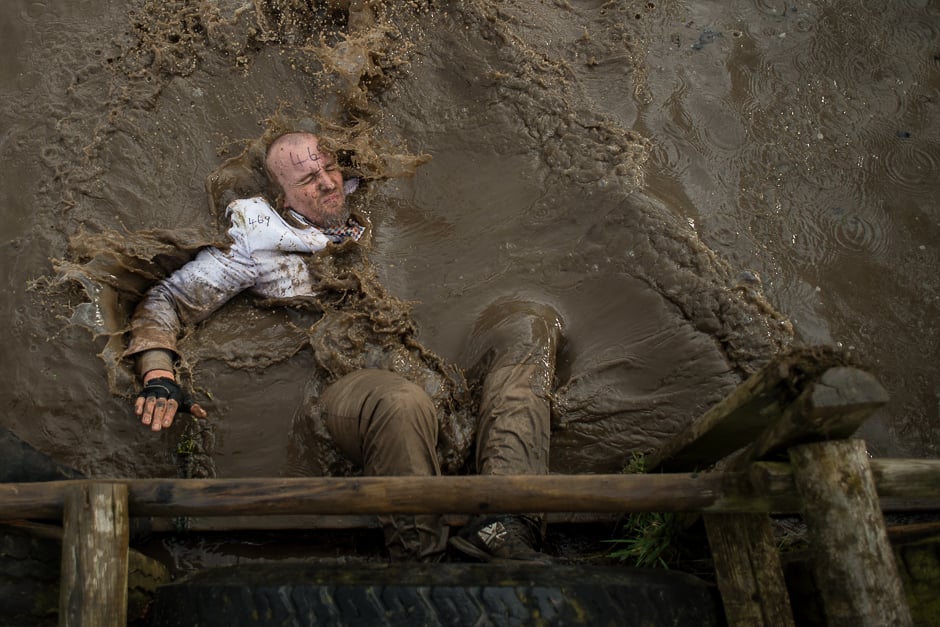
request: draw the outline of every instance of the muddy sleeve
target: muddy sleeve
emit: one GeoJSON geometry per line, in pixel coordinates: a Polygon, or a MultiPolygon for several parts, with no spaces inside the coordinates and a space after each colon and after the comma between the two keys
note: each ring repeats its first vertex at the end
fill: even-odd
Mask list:
{"type": "Polygon", "coordinates": [[[233,244],[226,252],[215,248],[205,248],[191,261],[152,288],[137,306],[130,323],[130,342],[123,356],[131,356],[155,349],[176,353],[176,344],[182,328],[205,319],[235,295],[255,284],[259,271],[243,235],[234,228],[229,232],[233,237],[233,244]]]}

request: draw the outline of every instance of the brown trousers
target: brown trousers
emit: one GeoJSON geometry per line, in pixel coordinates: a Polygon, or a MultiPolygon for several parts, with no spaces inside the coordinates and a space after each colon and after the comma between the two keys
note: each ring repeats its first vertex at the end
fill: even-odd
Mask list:
{"type": "MultiPolygon", "coordinates": [[[[467,354],[473,370],[484,374],[476,448],[476,469],[481,474],[547,474],[550,437],[550,399],[561,320],[553,309],[539,304],[512,302],[489,307],[481,317],[471,337],[467,354]]],[[[361,370],[342,377],[324,391],[319,401],[328,432],[337,448],[368,476],[440,475],[436,452],[437,424],[433,402],[424,390],[395,373],[383,370],[361,370]]],[[[389,552],[394,559],[433,559],[445,549],[447,531],[437,515],[381,517],[389,552]]]]}

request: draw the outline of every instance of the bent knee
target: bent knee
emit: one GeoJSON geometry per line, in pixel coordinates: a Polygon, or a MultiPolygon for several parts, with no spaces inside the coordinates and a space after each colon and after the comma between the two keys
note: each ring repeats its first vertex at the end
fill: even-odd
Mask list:
{"type": "Polygon", "coordinates": [[[397,385],[384,387],[376,393],[380,394],[377,406],[377,413],[383,414],[401,424],[425,425],[435,422],[435,409],[433,401],[423,388],[401,377],[397,385]]]}

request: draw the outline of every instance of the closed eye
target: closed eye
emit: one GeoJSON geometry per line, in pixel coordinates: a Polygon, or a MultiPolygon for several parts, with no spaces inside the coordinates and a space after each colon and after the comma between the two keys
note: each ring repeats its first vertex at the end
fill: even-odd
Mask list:
{"type": "Polygon", "coordinates": [[[301,179],[298,183],[300,185],[307,185],[312,183],[316,181],[319,177],[320,170],[306,176],[301,179]]]}

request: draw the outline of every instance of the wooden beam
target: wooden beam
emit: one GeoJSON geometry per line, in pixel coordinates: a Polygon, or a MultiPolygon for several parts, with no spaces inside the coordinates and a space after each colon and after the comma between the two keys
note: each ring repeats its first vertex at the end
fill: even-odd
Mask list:
{"type": "Polygon", "coordinates": [[[731,393],[647,458],[646,467],[650,470],[678,472],[708,469],[719,460],[748,445],[779,418],[785,409],[803,392],[804,388],[830,368],[843,365],[841,356],[831,350],[819,349],[801,349],[775,358],[731,393]]]}
{"type": "MultiPolygon", "coordinates": [[[[881,511],[940,511],[940,460],[910,459],[871,459],[869,463],[875,483],[881,511]]],[[[751,492],[744,490],[739,493],[743,499],[763,501],[762,510],[773,513],[797,512],[802,509],[794,478],[792,464],[784,462],[753,462],[747,470],[751,492]]]]}
{"type": "Polygon", "coordinates": [[[806,444],[789,450],[796,484],[803,501],[803,513],[814,555],[813,566],[827,624],[834,627],[849,627],[891,625],[902,627],[912,624],[912,619],[878,502],[874,480],[864,443],[860,439],[806,444]]]}
{"type": "MultiPolygon", "coordinates": [[[[789,485],[770,486],[767,466],[753,461],[776,455],[801,442],[849,437],[871,413],[887,401],[887,394],[871,374],[852,368],[838,367],[829,369],[818,380],[808,384],[798,398],[785,409],[780,417],[737,455],[717,465],[725,470],[747,470],[756,494],[777,494],[782,488],[793,497],[798,497],[798,491],[789,489],[789,485]]],[[[793,618],[785,619],[784,614],[789,612],[789,602],[778,552],[769,536],[771,531],[769,516],[741,514],[733,517],[708,515],[704,517],[716,567],[716,572],[729,623],[733,625],[760,625],[793,624],[793,618]],[[718,570],[722,563],[734,565],[718,570]],[[728,525],[728,530],[720,531],[721,524],[728,525]],[[760,622],[755,622],[755,615],[763,616],[760,622]],[[726,541],[736,535],[738,542],[726,541]],[[751,570],[756,563],[760,570],[751,570]]],[[[940,467],[932,468],[915,464],[893,468],[896,474],[904,477],[908,483],[885,479],[885,491],[902,489],[911,494],[922,488],[921,495],[937,490],[940,467]],[[924,483],[912,481],[919,472],[924,483]]],[[[799,498],[770,505],[769,511],[783,511],[801,507],[799,498]]]]}
{"type": "MultiPolygon", "coordinates": [[[[719,499],[722,482],[727,478],[716,474],[683,474],[679,475],[577,475],[406,477],[199,479],[140,479],[127,481],[130,508],[133,516],[207,516],[344,514],[445,513],[603,512],[644,511],[697,511],[714,506],[719,499]]],[[[24,484],[0,484],[0,519],[58,519],[61,515],[64,488],[75,483],[67,481],[24,484]]]]}
{"type": "Polygon", "coordinates": [[[873,412],[887,403],[889,395],[872,374],[854,368],[838,367],[829,369],[816,381],[810,383],[796,401],[785,410],[780,418],[758,436],[742,453],[743,460],[749,461],[768,458],[785,452],[791,447],[802,443],[849,438],[873,412]]]}
{"type": "MultiPolygon", "coordinates": [[[[323,530],[376,529],[382,528],[376,515],[361,514],[359,515],[317,515],[289,516],[279,515],[224,517],[214,516],[186,517],[186,531],[193,532],[251,531],[323,530]]],[[[609,512],[605,513],[585,512],[581,513],[554,512],[545,514],[545,522],[549,525],[582,524],[603,524],[616,525],[624,512],[609,512]]],[[[177,531],[178,520],[171,518],[151,518],[148,530],[157,533],[177,531]]],[[[441,523],[450,527],[462,527],[472,518],[471,514],[443,514],[441,523]]]]}
{"type": "MultiPolygon", "coordinates": [[[[651,511],[666,512],[769,512],[790,513],[800,509],[790,464],[760,461],[743,472],[686,473],[682,474],[417,477],[201,479],[131,479],[119,481],[127,487],[131,516],[175,517],[365,515],[391,513],[430,513],[463,514],[526,511],[612,513],[651,511]]],[[[871,460],[882,503],[920,500],[932,505],[940,502],[940,460],[871,460]]],[[[62,520],[64,492],[87,481],[76,480],[34,483],[0,484],[0,520],[62,520]]]]}
{"type": "MultiPolygon", "coordinates": [[[[732,627],[792,627],[794,622],[788,591],[778,550],[774,541],[770,518],[766,510],[760,513],[724,513],[704,512],[703,519],[715,567],[717,581],[728,624],[732,627]]],[[[729,503],[737,499],[750,505],[767,498],[767,506],[776,507],[769,502],[781,500],[779,496],[771,497],[764,491],[747,496],[748,491],[754,489],[749,472],[739,473],[727,473],[729,480],[739,482],[738,488],[728,487],[724,493],[729,503]]],[[[771,486],[765,483],[762,488],[785,488],[787,505],[799,506],[793,486],[781,483],[771,486]]]]}
{"type": "Polygon", "coordinates": [[[64,518],[59,606],[59,624],[64,627],[123,627],[127,624],[128,552],[129,533],[127,500],[129,492],[124,484],[81,482],[69,486],[64,491],[64,518]]]}

